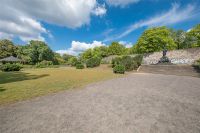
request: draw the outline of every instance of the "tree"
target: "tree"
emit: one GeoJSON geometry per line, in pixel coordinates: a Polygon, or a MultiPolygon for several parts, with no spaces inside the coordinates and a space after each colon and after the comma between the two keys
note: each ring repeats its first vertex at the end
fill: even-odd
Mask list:
{"type": "Polygon", "coordinates": [[[20,57],[26,61],[27,61],[27,63],[31,64],[35,64],[44,60],[48,61],[52,61],[54,62],[55,60],[54,55],[55,57],[54,53],[48,46],[45,42],[39,41],[30,41],[30,43],[28,45],[24,46],[20,46],[18,52],[18,57],[20,57]]]}
{"type": "Polygon", "coordinates": [[[93,53],[92,49],[88,49],[80,55],[82,60],[85,61],[88,59],[92,58],[93,56],[93,54],[92,51],[93,53]]]}
{"type": "Polygon", "coordinates": [[[117,42],[112,42],[108,49],[110,55],[123,55],[124,54],[126,49],[125,49],[124,45],[122,45],[117,42]]]}
{"type": "Polygon", "coordinates": [[[62,57],[60,54],[56,53],[54,53],[54,64],[59,65],[60,64],[64,64],[66,62],[62,57]]]}
{"type": "Polygon", "coordinates": [[[93,50],[92,55],[98,57],[103,58],[108,56],[109,55],[108,51],[108,47],[104,46],[99,46],[101,47],[95,47],[93,50]]]}
{"type": "Polygon", "coordinates": [[[65,54],[63,54],[62,57],[66,62],[68,62],[70,58],[75,57],[73,55],[65,54]]]}
{"type": "Polygon", "coordinates": [[[13,43],[12,41],[5,39],[1,40],[0,41],[0,58],[4,58],[10,56],[17,56],[17,48],[13,43]]]}
{"type": "Polygon", "coordinates": [[[184,44],[184,42],[186,38],[186,32],[185,32],[182,30],[176,30],[178,31],[171,30],[171,35],[173,39],[177,46],[177,49],[181,49],[185,47],[184,44]]]}
{"type": "Polygon", "coordinates": [[[169,50],[171,50],[176,49],[176,45],[173,40],[170,34],[170,30],[167,28],[163,26],[164,27],[159,27],[147,29],[142,35],[137,42],[136,46],[133,47],[136,49],[137,53],[149,53],[157,51],[160,51],[166,48],[169,50]]]}
{"type": "Polygon", "coordinates": [[[188,38],[192,38],[193,42],[192,47],[200,47],[200,24],[197,25],[187,33],[188,38]]]}

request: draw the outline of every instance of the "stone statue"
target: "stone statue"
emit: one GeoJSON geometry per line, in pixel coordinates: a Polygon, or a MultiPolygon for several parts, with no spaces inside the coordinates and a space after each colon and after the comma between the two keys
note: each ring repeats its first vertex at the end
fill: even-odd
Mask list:
{"type": "Polygon", "coordinates": [[[164,49],[163,52],[163,57],[166,56],[167,52],[167,49],[164,49]]]}
{"type": "Polygon", "coordinates": [[[163,52],[163,57],[165,57],[167,53],[167,51],[166,47],[164,47],[163,52]]]}

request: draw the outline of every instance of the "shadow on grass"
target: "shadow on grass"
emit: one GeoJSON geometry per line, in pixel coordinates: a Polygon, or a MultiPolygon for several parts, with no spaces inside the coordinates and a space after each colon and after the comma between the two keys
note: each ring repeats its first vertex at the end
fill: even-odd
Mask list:
{"type": "Polygon", "coordinates": [[[3,89],[1,86],[0,88],[0,93],[6,90],[7,89],[3,89]]]}
{"type": "MultiPolygon", "coordinates": [[[[20,81],[29,80],[41,78],[48,76],[50,75],[48,74],[36,75],[32,75],[28,73],[20,72],[4,72],[0,73],[0,84],[15,82],[20,81]]],[[[2,91],[4,91],[3,88],[2,91]]]]}

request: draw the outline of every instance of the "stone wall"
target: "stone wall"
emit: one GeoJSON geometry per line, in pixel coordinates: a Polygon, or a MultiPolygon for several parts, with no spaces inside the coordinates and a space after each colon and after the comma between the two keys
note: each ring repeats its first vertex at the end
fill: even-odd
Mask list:
{"type": "MultiPolygon", "coordinates": [[[[192,49],[187,49],[177,50],[169,51],[167,52],[167,56],[171,61],[174,64],[193,64],[195,60],[196,60],[200,59],[200,48],[190,48],[192,49]]],[[[162,50],[161,52],[157,52],[148,54],[145,55],[143,59],[143,64],[148,64],[146,65],[153,64],[157,64],[159,60],[162,56],[162,50]]]]}

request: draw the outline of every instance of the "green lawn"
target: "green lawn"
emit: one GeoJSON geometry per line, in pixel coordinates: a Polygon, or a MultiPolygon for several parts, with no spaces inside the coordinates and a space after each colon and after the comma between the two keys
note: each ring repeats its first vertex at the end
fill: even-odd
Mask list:
{"type": "Polygon", "coordinates": [[[119,75],[113,74],[111,69],[106,68],[104,69],[100,68],[88,69],[78,70],[74,68],[62,67],[64,68],[55,68],[33,69],[26,69],[19,72],[0,72],[0,105],[3,104],[11,103],[22,100],[28,99],[34,97],[56,92],[63,90],[66,90],[71,88],[75,88],[86,85],[90,83],[102,80],[113,78],[119,75]]]}

